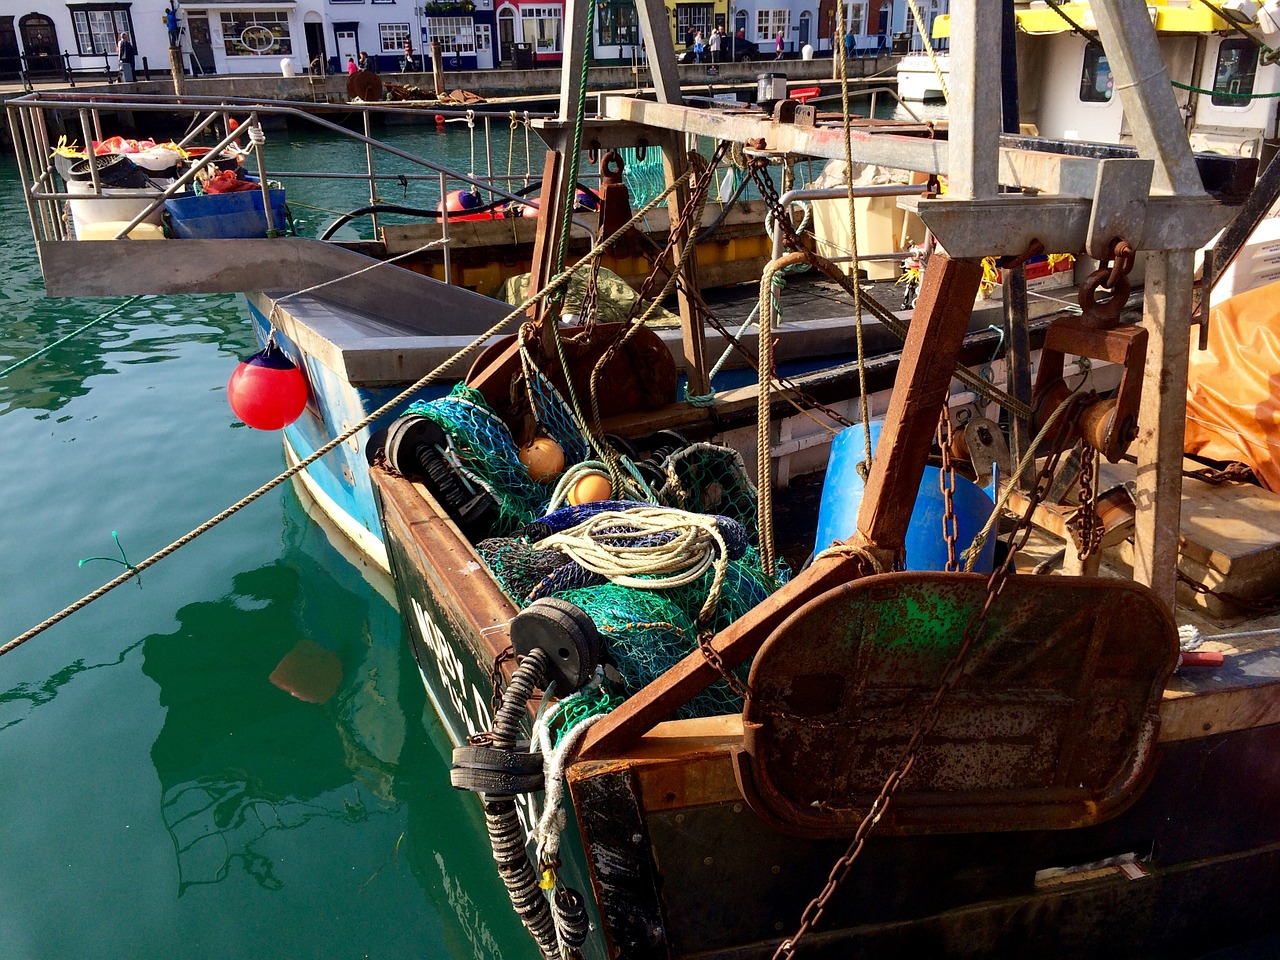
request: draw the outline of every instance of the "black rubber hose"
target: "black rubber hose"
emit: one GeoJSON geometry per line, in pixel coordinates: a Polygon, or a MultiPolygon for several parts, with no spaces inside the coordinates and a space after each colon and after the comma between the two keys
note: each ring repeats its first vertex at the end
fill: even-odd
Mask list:
{"type": "MultiPolygon", "coordinates": [[[[363,206],[342,215],[337,218],[324,229],[317,238],[322,241],[329,241],[338,229],[355,219],[371,214],[391,213],[436,220],[440,219],[443,214],[439,210],[395,204],[377,203],[363,206]]],[[[503,198],[469,210],[459,212],[469,215],[489,212],[511,201],[503,198]]],[[[541,180],[537,180],[514,192],[517,196],[524,197],[541,188],[541,180]]],[[[591,195],[599,204],[600,198],[598,192],[585,184],[579,183],[577,188],[591,195]]]]}
{"type": "MultiPolygon", "coordinates": [[[[485,795],[483,799],[484,814],[494,859],[515,911],[534,939],[542,955],[549,960],[557,960],[560,954],[555,922],[549,902],[539,886],[536,871],[526,852],[525,841],[513,797],[493,797],[485,795]]],[[[505,691],[493,723],[492,744],[497,749],[514,750],[519,736],[519,725],[534,689],[546,682],[548,655],[544,650],[535,647],[520,663],[505,691]]]]}

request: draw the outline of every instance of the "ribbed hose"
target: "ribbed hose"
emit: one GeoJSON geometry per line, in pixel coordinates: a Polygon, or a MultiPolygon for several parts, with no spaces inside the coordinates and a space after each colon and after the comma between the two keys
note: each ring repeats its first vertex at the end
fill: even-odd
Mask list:
{"type": "MultiPolygon", "coordinates": [[[[537,874],[526,852],[524,835],[517,816],[515,800],[511,797],[492,797],[485,795],[483,799],[484,814],[494,859],[515,911],[534,939],[543,957],[552,960],[560,957],[555,921],[548,900],[539,886],[537,874]]],[[[545,682],[548,661],[546,652],[535,647],[523,660],[512,676],[493,724],[492,745],[496,749],[513,750],[519,735],[519,725],[534,689],[545,682]]]]}
{"type": "Polygon", "coordinates": [[[549,663],[548,654],[540,648],[533,648],[521,661],[504,693],[502,702],[494,719],[492,734],[492,744],[496,749],[513,750],[520,734],[520,722],[535,688],[545,683],[549,663]]]}
{"type": "Polygon", "coordinates": [[[534,939],[543,957],[554,960],[560,957],[555,925],[548,900],[539,886],[536,872],[525,851],[525,841],[516,812],[515,800],[510,797],[486,797],[483,803],[486,823],[494,859],[515,911],[534,939]]]}
{"type": "Polygon", "coordinates": [[[560,887],[555,893],[552,905],[552,911],[561,942],[568,947],[575,949],[580,947],[585,943],[589,930],[589,922],[583,897],[574,888],[560,887]]]}

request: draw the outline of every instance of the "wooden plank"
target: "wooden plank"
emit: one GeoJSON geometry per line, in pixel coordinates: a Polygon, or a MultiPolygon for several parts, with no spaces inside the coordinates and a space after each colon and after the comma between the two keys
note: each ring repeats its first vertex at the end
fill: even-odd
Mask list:
{"type": "Polygon", "coordinates": [[[860,537],[876,548],[901,554],[914,499],[900,495],[903,490],[917,490],[929,453],[930,445],[959,355],[982,274],[979,262],[954,260],[939,251],[930,258],[902,354],[902,359],[859,510],[857,527],[860,537]]]}
{"type": "MultiPolygon", "coordinates": [[[[1181,483],[1179,540],[1180,568],[1188,575],[1214,589],[1248,597],[1264,597],[1280,590],[1280,495],[1251,484],[1227,483],[1216,485],[1191,478],[1183,478],[1181,483]]],[[[1132,463],[1103,464],[1100,474],[1104,487],[1134,481],[1136,471],[1132,463]]],[[[1201,467],[1194,460],[1182,460],[1183,469],[1192,470],[1201,467]]],[[[1220,607],[1209,611],[1216,616],[1229,615],[1230,609],[1220,607]]],[[[1121,554],[1126,562],[1133,562],[1132,552],[1121,554]]]]}
{"type": "MultiPolygon", "coordinates": [[[[706,345],[705,331],[701,314],[690,292],[699,290],[697,256],[693,255],[686,264],[678,288],[678,302],[681,321],[684,365],[688,384],[687,390],[688,396],[704,396],[710,393],[710,382],[707,374],[706,345]]],[[[685,176],[689,168],[685,155],[683,135],[668,134],[663,137],[662,150],[666,185],[670,185],[675,179],[685,176]]],[[[670,220],[674,224],[682,211],[688,211],[691,192],[686,186],[679,186],[670,196],[667,203],[670,220]]],[[[687,221],[672,247],[672,264],[678,264],[684,250],[695,239],[688,234],[687,221]]]]}

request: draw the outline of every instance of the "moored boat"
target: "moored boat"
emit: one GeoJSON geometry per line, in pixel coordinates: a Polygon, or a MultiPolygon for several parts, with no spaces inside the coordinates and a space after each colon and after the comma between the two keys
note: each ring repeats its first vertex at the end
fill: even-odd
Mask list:
{"type": "MultiPolygon", "coordinates": [[[[773,522],[762,507],[753,534],[761,554],[814,559],[790,580],[761,555],[745,555],[771,583],[747,610],[713,627],[695,602],[659,604],[641,582],[617,590],[621,578],[561,547],[592,529],[568,523],[548,490],[550,513],[505,528],[503,546],[468,530],[431,478],[396,456],[373,468],[397,589],[428,689],[458,742],[454,784],[482,793],[501,874],[545,957],[567,948],[598,957],[878,956],[897,951],[934,956],[1187,956],[1274,929],[1276,768],[1268,759],[1280,734],[1272,620],[1247,620],[1206,652],[1180,652],[1180,638],[1213,629],[1201,612],[1175,605],[1180,572],[1216,508],[1181,499],[1193,247],[1206,243],[1235,210],[1209,199],[1184,136],[1161,136],[1177,115],[1146,14],[1100,1],[1097,20],[1135,132],[1134,162],[1156,171],[1137,196],[1145,216],[1119,227],[1103,168],[1124,153],[1066,151],[1031,139],[1000,145],[990,106],[971,100],[952,119],[948,156],[931,158],[922,143],[869,136],[853,141],[853,159],[950,175],[948,197],[911,203],[949,251],[929,264],[860,499],[856,529],[819,539],[800,508],[773,522]],[[1010,433],[1023,462],[1001,484],[1019,516],[990,575],[914,569],[908,522],[952,378],[981,276],[974,258],[1024,254],[1033,238],[1049,249],[1087,251],[1103,262],[1082,302],[1085,318],[1057,317],[1046,335],[1036,387],[1021,375],[1039,409],[1008,418],[1052,439],[1052,409],[1074,425],[1034,456],[1010,433]],[[1064,509],[1047,500],[1060,462],[1080,440],[1087,472],[1105,452],[1105,476],[1131,483],[1116,526],[1103,519],[1099,473],[1085,474],[1083,495],[1064,509]],[[1018,554],[1029,538],[1058,534],[1076,571],[1098,572],[1099,547],[1128,537],[1133,576],[1035,576],[1030,568],[1050,550],[1018,554]],[[1148,255],[1143,325],[1122,324],[1091,297],[1100,285],[1122,290],[1132,257],[1113,241],[1130,234],[1148,255]],[[1055,365],[1067,355],[1110,361],[1119,377],[1109,397],[1079,398],[1055,365]],[[574,691],[602,657],[602,677],[565,710],[543,702],[574,691]],[[628,634],[643,626],[653,658],[641,671],[628,634]],[[545,577],[530,575],[501,550],[536,561],[545,577]],[[997,181],[1043,192],[996,197],[997,181]],[[517,821],[531,833],[528,853],[509,833],[517,821]],[[581,568],[611,580],[583,587],[581,568]],[[551,813],[530,810],[543,786],[551,813]],[[549,832],[559,802],[569,820],[549,832]],[[714,706],[692,703],[719,686],[714,706]],[[1080,162],[1074,188],[1062,173],[1080,162]]],[[[732,450],[751,462],[786,431],[784,405],[753,389],[706,410],[672,407],[587,420],[580,428],[638,464],[673,455],[653,431],[678,426],[689,448],[732,450]]],[[[609,100],[604,111],[616,119],[766,142],[770,148],[838,157],[838,132],[631,100],[609,100]]],[[[967,21],[950,54],[955,84],[980,89],[990,77],[975,51],[998,30],[998,4],[956,3],[967,21]]],[[[708,503],[724,509],[724,477],[664,502],[672,538],[708,503]]],[[[442,422],[465,472],[481,459],[441,406],[412,412],[442,422]]],[[[620,515],[595,545],[621,562],[629,507],[607,504],[620,515]]],[[[816,462],[827,474],[822,507],[849,495],[851,468],[816,462]]],[[[762,502],[779,482],[766,449],[754,479],[762,502]]],[[[1258,515],[1275,507],[1274,492],[1235,488],[1258,515]]],[[[458,392],[453,400],[486,409],[482,397],[458,392]]],[[[944,478],[953,445],[937,442],[944,478]]],[[[979,412],[1001,419],[979,390],[979,412]]],[[[710,556],[729,562],[728,537],[710,556]]],[[[1026,335],[1015,303],[1010,330],[1026,335]]],[[[856,421],[870,411],[833,405],[856,421]]]]}

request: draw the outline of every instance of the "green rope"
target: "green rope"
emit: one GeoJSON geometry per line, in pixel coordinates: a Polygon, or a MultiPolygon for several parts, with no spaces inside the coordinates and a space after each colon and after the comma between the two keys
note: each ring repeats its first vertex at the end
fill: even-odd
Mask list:
{"type": "Polygon", "coordinates": [[[1216,97],[1247,100],[1273,98],[1280,97],[1280,92],[1247,94],[1235,93],[1201,88],[1171,80],[1170,82],[1173,87],[1183,90],[1203,95],[1209,95],[1216,97]]]}
{"type": "Polygon", "coordinates": [[[143,295],[135,295],[124,302],[112,308],[70,333],[54,341],[27,357],[17,361],[0,371],[0,377],[4,377],[13,371],[33,361],[59,345],[73,338],[96,324],[105,320],[141,299],[143,295]]]}
{"type": "Polygon", "coordinates": [[[563,270],[569,241],[577,182],[586,106],[587,85],[591,60],[591,18],[584,19],[586,26],[586,41],[581,69],[579,94],[575,112],[575,123],[571,148],[564,158],[564,162],[569,163],[571,167],[565,180],[564,208],[561,222],[560,235],[554,273],[563,270]]]}

